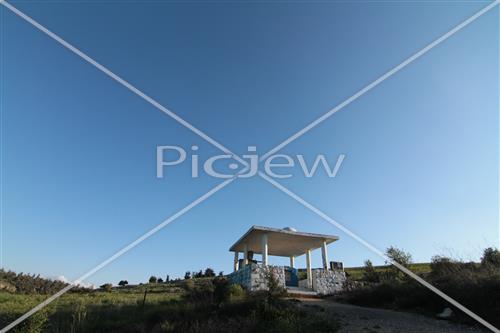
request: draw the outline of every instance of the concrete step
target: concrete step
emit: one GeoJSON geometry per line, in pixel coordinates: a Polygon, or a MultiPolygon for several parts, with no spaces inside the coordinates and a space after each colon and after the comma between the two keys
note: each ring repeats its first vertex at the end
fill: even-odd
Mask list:
{"type": "Polygon", "coordinates": [[[286,287],[286,288],[288,295],[293,296],[291,297],[316,298],[320,296],[314,291],[310,289],[295,287],[286,287]]]}

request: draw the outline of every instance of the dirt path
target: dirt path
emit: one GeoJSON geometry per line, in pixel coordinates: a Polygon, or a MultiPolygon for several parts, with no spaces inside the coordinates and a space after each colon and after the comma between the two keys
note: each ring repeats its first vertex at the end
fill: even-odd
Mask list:
{"type": "Polygon", "coordinates": [[[328,300],[317,299],[319,300],[301,300],[301,306],[308,309],[323,309],[338,319],[342,326],[340,333],[403,333],[483,333],[487,331],[478,328],[464,326],[415,314],[388,310],[362,307],[333,302],[328,300]]]}

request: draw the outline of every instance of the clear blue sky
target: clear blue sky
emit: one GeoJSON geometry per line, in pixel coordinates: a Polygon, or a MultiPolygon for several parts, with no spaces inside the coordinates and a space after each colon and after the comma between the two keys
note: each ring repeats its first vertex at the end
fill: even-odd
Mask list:
{"type": "MultiPolygon", "coordinates": [[[[256,145],[259,153],[267,151],[483,7],[488,2],[373,2],[344,3],[332,2],[182,3],[11,1],[17,7],[237,153],[244,154],[248,145],[256,145]]],[[[156,145],[198,145],[203,158],[219,151],[21,19],[2,7],[2,173],[3,267],[13,270],[74,279],[220,182],[205,176],[192,180],[187,163],[160,180],[155,177],[156,145]]],[[[347,156],[337,178],[330,179],[322,175],[309,179],[297,176],[281,182],[379,248],[396,245],[412,253],[415,261],[428,261],[433,254],[447,254],[477,260],[483,247],[498,246],[499,164],[499,9],[496,8],[283,150],[284,154],[304,154],[306,158],[322,152],[333,159],[341,152],[347,156]]],[[[229,273],[233,262],[228,247],[253,224],[278,227],[293,226],[298,230],[339,235],[341,240],[329,247],[331,260],[343,261],[347,266],[361,265],[366,258],[381,263],[375,255],[258,177],[239,179],[88,280],[94,283],[146,280],[151,274],[174,277],[209,266],[229,273]]],[[[313,265],[320,266],[320,252],[313,254],[313,265]]],[[[286,262],[271,256],[271,263],[286,262]]]]}

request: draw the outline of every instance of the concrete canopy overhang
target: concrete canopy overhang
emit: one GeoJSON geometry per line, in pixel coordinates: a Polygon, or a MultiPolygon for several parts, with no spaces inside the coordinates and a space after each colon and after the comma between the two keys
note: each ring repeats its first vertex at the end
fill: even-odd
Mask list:
{"type": "Polygon", "coordinates": [[[274,256],[293,257],[303,255],[309,250],[313,250],[322,247],[324,242],[328,244],[338,240],[338,236],[302,232],[259,226],[252,226],[235,244],[231,246],[230,251],[235,252],[244,252],[244,246],[247,245],[247,250],[260,255],[262,251],[261,239],[263,234],[267,234],[268,240],[268,254],[274,256]]]}

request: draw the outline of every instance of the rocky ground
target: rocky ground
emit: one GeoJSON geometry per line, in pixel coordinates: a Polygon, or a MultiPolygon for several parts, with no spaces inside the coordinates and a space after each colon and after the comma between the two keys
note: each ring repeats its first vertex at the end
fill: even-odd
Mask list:
{"type": "Polygon", "coordinates": [[[337,319],[342,324],[341,333],[394,333],[398,332],[411,333],[482,333],[488,332],[479,327],[475,327],[465,326],[416,314],[389,310],[362,307],[339,303],[328,300],[320,299],[312,299],[308,300],[301,300],[301,307],[315,311],[326,311],[337,319]]]}

